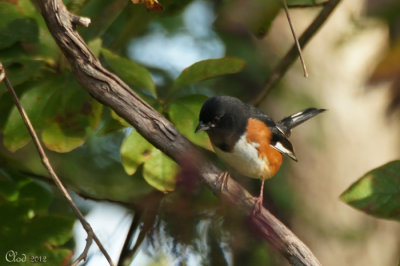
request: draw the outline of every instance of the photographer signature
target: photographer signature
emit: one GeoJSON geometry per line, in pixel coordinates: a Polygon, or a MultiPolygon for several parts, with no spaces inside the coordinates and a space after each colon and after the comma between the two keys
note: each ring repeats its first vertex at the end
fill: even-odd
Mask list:
{"type": "MultiPolygon", "coordinates": [[[[24,253],[19,254],[18,252],[13,250],[9,250],[5,255],[5,259],[6,261],[11,263],[14,262],[18,263],[22,262],[26,262],[28,258],[26,254],[24,253]]],[[[47,257],[45,256],[29,256],[29,262],[34,263],[46,263],[47,261],[47,257]]]]}

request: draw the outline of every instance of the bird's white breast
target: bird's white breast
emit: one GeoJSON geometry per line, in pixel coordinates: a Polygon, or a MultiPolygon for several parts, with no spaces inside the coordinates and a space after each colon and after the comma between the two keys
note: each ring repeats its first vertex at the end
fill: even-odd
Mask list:
{"type": "Polygon", "coordinates": [[[257,148],[259,144],[252,142],[248,142],[246,138],[246,133],[237,141],[231,152],[225,152],[214,145],[214,149],[219,158],[220,158],[230,166],[236,170],[240,173],[246,176],[256,178],[269,178],[269,172],[268,161],[266,157],[264,160],[259,157],[257,148]]]}

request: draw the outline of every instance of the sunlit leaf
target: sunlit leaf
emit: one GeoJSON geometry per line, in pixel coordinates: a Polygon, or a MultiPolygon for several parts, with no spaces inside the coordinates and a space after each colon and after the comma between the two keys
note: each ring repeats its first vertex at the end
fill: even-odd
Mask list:
{"type": "Polygon", "coordinates": [[[175,89],[189,85],[203,80],[208,79],[219,76],[224,75],[236,73],[241,71],[246,65],[244,61],[238,58],[224,57],[226,58],[204,60],[199,62],[195,63],[182,71],[175,81],[172,87],[175,89]]]}
{"type": "Polygon", "coordinates": [[[144,164],[143,175],[146,181],[152,186],[161,191],[167,192],[174,190],[175,186],[176,178],[179,168],[177,164],[159,150],[154,148],[151,152],[151,156],[148,161],[144,164]]]}
{"type": "Polygon", "coordinates": [[[341,196],[342,200],[352,206],[371,215],[382,218],[393,219],[400,220],[400,161],[393,161],[375,169],[367,173],[347,189],[341,196]]]}
{"type": "Polygon", "coordinates": [[[187,97],[180,98],[170,104],[168,111],[169,117],[174,124],[181,133],[190,140],[196,144],[206,148],[210,149],[210,146],[207,135],[203,133],[195,133],[195,130],[198,123],[198,119],[200,110],[202,105],[207,98],[206,96],[198,95],[194,95],[187,97]]]}
{"type": "Polygon", "coordinates": [[[124,168],[126,172],[130,175],[134,174],[139,166],[150,158],[151,153],[154,148],[150,143],[141,136],[138,132],[134,130],[126,137],[121,146],[120,150],[122,162],[124,168]]]}
{"type": "Polygon", "coordinates": [[[116,73],[126,82],[131,86],[136,88],[143,89],[150,93],[151,95],[155,96],[156,92],[155,85],[151,76],[151,75],[147,69],[135,62],[130,59],[122,57],[102,47],[101,52],[105,58],[107,62],[116,73]]]}
{"type": "Polygon", "coordinates": [[[43,111],[45,123],[42,128],[42,140],[48,149],[58,152],[68,152],[80,146],[85,142],[86,136],[86,130],[90,127],[95,130],[100,121],[102,108],[101,105],[93,100],[81,87],[69,73],[56,78],[57,86],[53,89],[57,88],[56,92],[50,100],[43,111]]]}
{"type": "Polygon", "coordinates": [[[54,123],[49,126],[43,129],[41,136],[43,142],[47,148],[53,151],[60,152],[60,153],[69,152],[74,149],[82,145],[85,141],[86,132],[84,128],[86,124],[82,124],[82,126],[77,126],[76,130],[72,129],[64,128],[66,129],[61,129],[60,124],[54,123]]]}
{"type": "Polygon", "coordinates": [[[144,164],[143,171],[143,176],[148,184],[161,191],[170,191],[174,189],[175,183],[175,177],[179,167],[170,159],[159,150],[153,146],[136,131],[133,131],[122,143],[120,152],[121,152],[122,163],[125,170],[130,175],[136,172],[140,165],[144,164]]]}

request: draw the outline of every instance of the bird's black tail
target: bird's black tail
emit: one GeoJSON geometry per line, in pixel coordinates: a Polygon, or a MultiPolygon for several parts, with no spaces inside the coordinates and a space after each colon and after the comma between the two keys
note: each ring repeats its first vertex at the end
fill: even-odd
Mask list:
{"type": "Polygon", "coordinates": [[[327,110],[325,109],[308,108],[283,119],[277,123],[277,127],[288,137],[289,137],[291,133],[291,129],[295,127],[313,117],[327,110]]]}

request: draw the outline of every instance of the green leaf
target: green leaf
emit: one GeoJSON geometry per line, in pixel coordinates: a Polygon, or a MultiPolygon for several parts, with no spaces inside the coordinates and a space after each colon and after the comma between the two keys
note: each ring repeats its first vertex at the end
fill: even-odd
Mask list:
{"type": "Polygon", "coordinates": [[[101,121],[102,120],[103,106],[101,103],[96,100],[92,99],[90,99],[85,103],[87,103],[82,110],[85,111],[82,113],[87,113],[90,127],[94,130],[96,130],[98,128],[101,121]]]}
{"type": "MultiPolygon", "coordinates": [[[[43,82],[39,85],[31,89],[24,93],[20,99],[22,105],[26,111],[34,127],[36,128],[40,127],[41,117],[42,111],[51,96],[54,83],[51,81],[47,82],[43,82]]],[[[6,122],[3,133],[3,141],[4,145],[9,151],[14,152],[24,146],[29,142],[30,138],[28,131],[16,107],[13,108],[6,122]]]]}
{"type": "Polygon", "coordinates": [[[80,125],[75,125],[74,124],[75,128],[61,128],[60,124],[54,123],[43,129],[41,136],[43,142],[47,148],[51,150],[56,152],[63,153],[69,152],[74,149],[84,144],[85,140],[86,133],[85,129],[86,123],[82,120],[80,125]]]}
{"type": "Polygon", "coordinates": [[[13,86],[15,87],[18,85],[31,80],[36,76],[38,76],[40,71],[44,65],[44,62],[39,60],[35,60],[27,59],[19,60],[16,58],[14,58],[12,63],[7,63],[5,64],[5,68],[7,72],[7,74],[13,86]]]}
{"type": "Polygon", "coordinates": [[[137,171],[142,164],[144,164],[143,171],[143,176],[147,183],[158,190],[166,192],[174,189],[175,183],[175,178],[179,167],[170,159],[159,150],[153,146],[136,131],[133,131],[122,143],[120,152],[121,152],[122,163],[126,172],[131,175],[137,171]]]}
{"type": "Polygon", "coordinates": [[[400,220],[400,161],[393,161],[375,169],[367,173],[347,189],[340,197],[345,202],[353,207],[365,212],[376,217],[400,220]]]}
{"type": "Polygon", "coordinates": [[[147,69],[135,62],[127,58],[122,57],[102,47],[101,52],[102,54],[110,66],[116,73],[120,77],[130,86],[145,90],[152,95],[156,97],[156,92],[155,85],[151,76],[151,75],[147,69]]]}
{"type": "Polygon", "coordinates": [[[17,183],[15,182],[14,181],[8,173],[2,169],[0,169],[0,198],[2,197],[9,201],[12,201],[17,199],[19,194],[18,187],[17,183]]]}
{"type": "Polygon", "coordinates": [[[47,242],[48,244],[55,245],[62,245],[72,237],[72,228],[74,221],[73,219],[65,217],[57,216],[44,215],[37,218],[33,219],[29,227],[30,239],[35,239],[35,241],[47,242]]]}
{"type": "Polygon", "coordinates": [[[116,121],[123,127],[130,127],[131,125],[124,119],[117,114],[116,114],[114,110],[111,110],[111,117],[116,121]]]}
{"type": "Polygon", "coordinates": [[[31,201],[32,207],[36,210],[45,210],[49,207],[52,200],[53,196],[52,192],[46,187],[36,182],[30,182],[25,185],[21,187],[19,194],[19,199],[27,200],[31,201]]]}
{"type": "Polygon", "coordinates": [[[101,38],[97,38],[88,42],[88,46],[92,53],[97,57],[99,57],[102,47],[102,40],[101,38]]]}
{"type": "Polygon", "coordinates": [[[175,81],[173,85],[173,89],[175,89],[186,86],[207,79],[213,78],[218,76],[236,73],[242,71],[246,64],[242,59],[230,57],[224,57],[226,58],[204,60],[195,63],[182,71],[175,81]]]}
{"type": "Polygon", "coordinates": [[[20,41],[25,42],[38,42],[38,27],[36,23],[33,19],[24,18],[22,19],[17,19],[8,24],[4,29],[0,30],[0,49],[3,49],[12,45],[16,42],[20,41]]]}
{"type": "Polygon", "coordinates": [[[124,140],[121,146],[120,150],[123,167],[127,174],[131,175],[135,173],[140,165],[150,158],[152,150],[155,148],[134,129],[124,140]]]}
{"type": "Polygon", "coordinates": [[[196,144],[205,148],[210,149],[210,144],[207,135],[201,132],[199,133],[195,133],[195,130],[198,123],[198,119],[201,107],[204,102],[207,98],[206,96],[198,95],[194,95],[186,97],[180,98],[175,101],[169,106],[168,113],[170,119],[181,133],[190,140],[196,144]]]}
{"type": "MultiPolygon", "coordinates": [[[[0,260],[2,264],[6,263],[6,253],[11,250],[18,253],[18,257],[25,255],[26,261],[22,263],[11,263],[17,265],[28,265],[32,264],[30,260],[31,256],[37,256],[46,257],[46,263],[53,265],[61,265],[64,263],[69,263],[72,251],[65,246],[72,248],[71,244],[66,245],[72,239],[72,230],[75,219],[72,214],[62,215],[53,215],[49,209],[50,204],[54,202],[52,191],[46,185],[36,182],[9,169],[3,169],[0,173],[8,176],[6,182],[16,184],[17,197],[11,201],[3,198],[0,192],[0,211],[5,219],[0,219],[0,254],[4,254],[0,260]]],[[[69,208],[64,200],[61,209],[69,208]]]]}
{"type": "MultiPolygon", "coordinates": [[[[28,91],[21,96],[21,104],[25,109],[36,131],[41,133],[42,139],[46,147],[57,152],[68,152],[83,144],[86,138],[87,130],[90,127],[94,129],[99,125],[101,117],[102,105],[93,100],[80,86],[70,73],[54,76],[49,76],[47,80],[32,84],[28,91]]],[[[15,106],[7,119],[4,129],[4,136],[3,141],[6,148],[13,152],[25,146],[30,140],[28,132],[15,106]]]]}
{"type": "Polygon", "coordinates": [[[42,139],[46,147],[51,150],[62,153],[68,152],[80,146],[85,143],[88,128],[96,128],[101,118],[102,107],[87,94],[72,76],[69,72],[56,78],[56,92],[50,100],[43,111],[45,123],[42,127],[42,139]]]}
{"type": "Polygon", "coordinates": [[[23,15],[18,11],[18,7],[17,6],[10,3],[8,3],[4,1],[0,1],[0,18],[1,16],[0,25],[0,29],[5,29],[9,23],[16,19],[23,18],[23,15]]]}
{"type": "Polygon", "coordinates": [[[158,149],[154,148],[151,152],[151,156],[149,160],[144,164],[143,175],[146,181],[152,186],[161,191],[166,192],[174,190],[175,186],[176,178],[179,168],[178,165],[158,149]]]}

